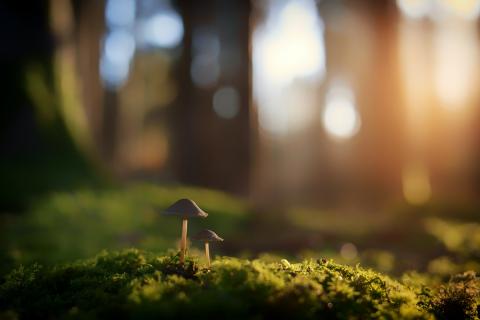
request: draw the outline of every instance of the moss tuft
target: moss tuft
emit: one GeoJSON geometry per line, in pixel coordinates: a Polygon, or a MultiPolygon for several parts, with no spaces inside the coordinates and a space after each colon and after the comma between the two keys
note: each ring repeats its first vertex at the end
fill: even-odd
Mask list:
{"type": "MultiPolygon", "coordinates": [[[[379,273],[359,267],[351,267],[337,264],[333,261],[307,260],[300,263],[270,262],[259,260],[252,261],[226,257],[216,259],[209,271],[190,257],[182,267],[178,263],[178,257],[174,255],[159,256],[134,249],[110,253],[104,252],[94,258],[50,267],[43,267],[37,264],[16,269],[7,276],[0,288],[0,315],[10,318],[28,319],[33,318],[160,318],[186,317],[201,318],[208,316],[235,318],[319,318],[361,319],[373,318],[429,319],[433,317],[451,319],[476,318],[479,298],[479,281],[473,272],[454,277],[444,286],[428,288],[423,285],[411,286],[408,281],[402,283],[379,273]]],[[[411,285],[414,278],[409,277],[411,285]]]]}

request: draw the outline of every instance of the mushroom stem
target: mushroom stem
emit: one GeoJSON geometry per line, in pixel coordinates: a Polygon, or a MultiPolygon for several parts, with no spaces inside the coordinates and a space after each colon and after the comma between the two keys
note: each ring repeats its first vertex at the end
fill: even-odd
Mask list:
{"type": "Polygon", "coordinates": [[[211,265],[210,260],[209,246],[209,242],[205,242],[205,253],[206,255],[208,268],[210,268],[211,265]]]}
{"type": "Polygon", "coordinates": [[[181,241],[180,260],[180,264],[183,264],[185,260],[186,249],[187,243],[187,234],[188,224],[188,220],[184,218],[182,221],[182,236],[181,241]]]}

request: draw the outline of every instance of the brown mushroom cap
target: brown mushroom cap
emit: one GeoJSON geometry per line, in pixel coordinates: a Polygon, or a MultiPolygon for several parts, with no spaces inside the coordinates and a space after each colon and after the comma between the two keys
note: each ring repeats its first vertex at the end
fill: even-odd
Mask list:
{"type": "Polygon", "coordinates": [[[219,237],[216,233],[210,230],[206,229],[204,229],[191,238],[198,241],[213,242],[218,242],[223,241],[223,239],[219,237]]]}
{"type": "Polygon", "coordinates": [[[204,218],[208,216],[208,214],[198,207],[198,205],[193,201],[189,199],[180,199],[172,205],[166,209],[162,214],[167,215],[179,216],[183,218],[200,217],[204,218]]]}

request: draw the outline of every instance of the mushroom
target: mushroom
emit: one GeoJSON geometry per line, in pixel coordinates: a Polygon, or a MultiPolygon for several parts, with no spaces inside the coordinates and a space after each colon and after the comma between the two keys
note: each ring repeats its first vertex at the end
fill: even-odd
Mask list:
{"type": "Polygon", "coordinates": [[[180,199],[172,205],[166,209],[163,213],[165,215],[178,216],[182,218],[182,234],[181,241],[180,260],[180,264],[184,264],[187,243],[186,242],[187,236],[188,222],[188,218],[196,217],[200,217],[204,218],[208,216],[208,214],[198,207],[198,205],[193,201],[189,199],[180,199]]]}
{"type": "Polygon", "coordinates": [[[205,229],[196,234],[193,238],[194,240],[203,241],[204,241],[205,245],[205,252],[208,264],[208,268],[210,268],[211,263],[210,263],[209,242],[219,242],[223,241],[223,239],[219,237],[216,233],[210,230],[206,229],[205,229]]]}

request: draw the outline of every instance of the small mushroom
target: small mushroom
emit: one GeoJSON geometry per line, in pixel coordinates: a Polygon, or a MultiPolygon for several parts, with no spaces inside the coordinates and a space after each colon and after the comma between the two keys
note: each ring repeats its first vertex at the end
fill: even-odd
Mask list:
{"type": "Polygon", "coordinates": [[[198,207],[198,205],[193,201],[189,199],[180,199],[172,205],[166,209],[163,213],[165,215],[178,216],[182,218],[182,233],[181,242],[180,259],[180,263],[184,264],[187,243],[186,238],[187,240],[188,219],[194,217],[200,217],[204,218],[208,216],[208,214],[198,207]]]}
{"type": "Polygon", "coordinates": [[[209,269],[211,265],[210,260],[209,246],[209,242],[219,242],[223,241],[223,239],[219,237],[216,233],[210,230],[206,229],[205,229],[196,234],[193,238],[194,240],[203,241],[205,244],[205,252],[208,264],[209,269]]]}

